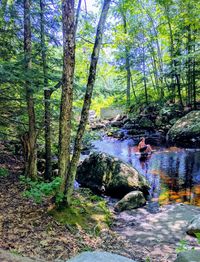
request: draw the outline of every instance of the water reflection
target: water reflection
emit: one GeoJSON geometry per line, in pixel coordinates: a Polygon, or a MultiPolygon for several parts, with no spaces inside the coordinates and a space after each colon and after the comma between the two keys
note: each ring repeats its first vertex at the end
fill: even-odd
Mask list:
{"type": "Polygon", "coordinates": [[[94,142],[95,147],[100,151],[108,153],[119,158],[135,167],[142,174],[147,178],[151,186],[149,194],[149,208],[157,209],[161,203],[161,205],[175,202],[179,202],[196,205],[200,206],[200,150],[190,149],[182,149],[174,147],[167,148],[163,147],[154,147],[155,151],[152,155],[142,160],[137,153],[137,148],[133,140],[119,141],[113,140],[115,139],[104,138],[104,140],[94,142]]]}

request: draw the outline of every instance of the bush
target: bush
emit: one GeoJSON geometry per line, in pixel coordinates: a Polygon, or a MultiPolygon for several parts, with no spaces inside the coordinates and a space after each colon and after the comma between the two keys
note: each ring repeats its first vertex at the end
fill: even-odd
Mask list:
{"type": "Polygon", "coordinates": [[[27,188],[23,194],[26,197],[34,199],[35,202],[37,203],[41,203],[43,199],[44,198],[50,196],[55,197],[55,200],[56,204],[62,202],[64,196],[63,194],[59,192],[59,190],[61,183],[61,179],[60,177],[56,177],[53,181],[49,182],[33,181],[29,178],[23,177],[25,176],[20,176],[20,180],[27,188]]]}

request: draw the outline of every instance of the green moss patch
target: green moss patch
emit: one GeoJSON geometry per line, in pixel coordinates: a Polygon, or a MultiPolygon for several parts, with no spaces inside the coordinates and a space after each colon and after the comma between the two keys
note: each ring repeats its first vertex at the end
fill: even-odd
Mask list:
{"type": "Polygon", "coordinates": [[[4,168],[1,168],[0,166],[0,177],[7,177],[9,174],[8,170],[4,168]]]}
{"type": "Polygon", "coordinates": [[[110,212],[106,204],[106,201],[102,198],[93,194],[89,189],[84,189],[82,188],[74,193],[72,204],[71,207],[65,207],[61,210],[53,210],[49,212],[56,220],[65,225],[72,230],[76,229],[88,231],[86,232],[97,235],[101,230],[109,227],[112,221],[112,217],[110,212]]]}

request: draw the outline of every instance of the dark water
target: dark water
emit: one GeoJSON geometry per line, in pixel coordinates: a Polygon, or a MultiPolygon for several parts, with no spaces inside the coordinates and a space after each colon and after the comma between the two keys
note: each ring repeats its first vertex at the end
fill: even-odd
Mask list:
{"type": "Polygon", "coordinates": [[[121,141],[110,138],[105,138],[101,141],[94,141],[93,143],[96,149],[99,151],[105,152],[117,157],[130,164],[146,177],[151,186],[149,193],[148,209],[154,210],[158,209],[160,205],[168,204],[176,202],[180,202],[200,206],[200,149],[183,149],[175,147],[153,147],[156,151],[146,159],[141,159],[137,152],[137,148],[133,140],[129,140],[121,141]]]}

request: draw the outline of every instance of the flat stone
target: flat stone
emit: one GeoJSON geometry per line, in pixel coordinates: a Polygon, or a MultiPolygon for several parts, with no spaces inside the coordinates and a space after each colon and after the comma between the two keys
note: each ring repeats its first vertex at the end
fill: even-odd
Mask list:
{"type": "Polygon", "coordinates": [[[200,233],[200,215],[196,216],[190,221],[190,222],[187,229],[187,233],[190,235],[196,236],[195,235],[196,233],[200,233]]]}
{"type": "Polygon", "coordinates": [[[173,262],[200,262],[200,251],[196,250],[189,250],[191,251],[187,251],[179,253],[177,259],[173,262]]]}
{"type": "Polygon", "coordinates": [[[33,259],[26,257],[20,256],[22,255],[15,254],[10,251],[8,251],[0,249],[0,261],[3,262],[37,262],[35,261],[40,262],[46,262],[43,260],[38,259],[40,258],[33,258],[33,259]]]}
{"type": "Polygon", "coordinates": [[[104,252],[96,251],[94,252],[84,252],[77,256],[71,259],[66,261],[67,262],[137,262],[133,260],[119,255],[113,254],[108,252],[104,252]]]}

